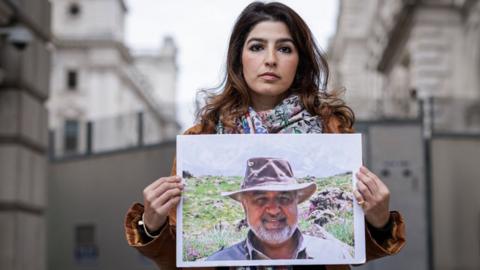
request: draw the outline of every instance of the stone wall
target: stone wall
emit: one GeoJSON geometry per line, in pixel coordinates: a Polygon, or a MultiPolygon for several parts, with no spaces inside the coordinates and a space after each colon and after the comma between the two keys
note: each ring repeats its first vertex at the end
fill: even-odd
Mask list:
{"type": "Polygon", "coordinates": [[[3,240],[0,245],[0,269],[46,269],[45,212],[47,203],[46,196],[47,172],[47,114],[44,101],[48,98],[50,63],[50,55],[47,44],[50,38],[50,5],[48,0],[38,0],[36,1],[3,1],[0,6],[0,22],[2,29],[9,29],[14,26],[21,27],[31,33],[25,46],[12,46],[10,33],[3,33],[0,39],[0,114],[0,221],[0,236],[3,240]]]}
{"type": "MultiPolygon", "coordinates": [[[[347,101],[353,108],[359,119],[398,118],[414,118],[419,114],[418,101],[433,98],[435,102],[433,109],[433,126],[440,131],[471,132],[480,131],[480,84],[477,76],[480,71],[480,29],[479,25],[480,5],[479,1],[432,1],[368,0],[359,5],[349,1],[341,1],[338,28],[331,44],[329,52],[335,75],[333,85],[347,87],[347,101]]],[[[431,121],[427,118],[425,125],[430,126],[431,121]]]]}

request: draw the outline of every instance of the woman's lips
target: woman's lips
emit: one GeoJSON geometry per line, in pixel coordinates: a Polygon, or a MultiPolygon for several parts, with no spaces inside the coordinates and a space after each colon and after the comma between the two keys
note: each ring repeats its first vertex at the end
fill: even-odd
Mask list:
{"type": "Polygon", "coordinates": [[[262,73],[264,74],[260,74],[259,77],[267,81],[273,81],[281,79],[279,78],[281,77],[274,73],[262,73]]]}

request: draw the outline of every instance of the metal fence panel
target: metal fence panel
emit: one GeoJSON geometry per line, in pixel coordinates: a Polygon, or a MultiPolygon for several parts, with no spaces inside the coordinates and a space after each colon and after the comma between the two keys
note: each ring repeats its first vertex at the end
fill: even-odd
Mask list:
{"type": "Polygon", "coordinates": [[[428,269],[428,241],[426,199],[425,152],[421,124],[413,121],[398,122],[394,123],[384,122],[374,122],[359,124],[357,128],[364,136],[365,147],[364,145],[365,162],[369,168],[381,178],[389,188],[391,193],[391,209],[399,210],[402,214],[406,223],[407,244],[398,255],[371,262],[355,269],[373,270],[378,269],[404,270],[402,269],[419,270],[428,269]]]}
{"type": "Polygon", "coordinates": [[[435,262],[434,269],[445,270],[459,269],[472,270],[480,269],[480,164],[479,160],[480,152],[480,135],[475,137],[452,135],[433,138],[432,145],[433,210],[433,227],[434,231],[433,238],[435,244],[434,253],[435,262]]]}

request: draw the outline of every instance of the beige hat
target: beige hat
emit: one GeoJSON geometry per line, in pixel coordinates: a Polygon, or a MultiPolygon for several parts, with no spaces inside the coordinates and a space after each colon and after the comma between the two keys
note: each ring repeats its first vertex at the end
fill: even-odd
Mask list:
{"type": "Polygon", "coordinates": [[[253,191],[296,191],[299,199],[298,203],[301,203],[307,200],[317,189],[315,182],[299,184],[293,174],[291,167],[288,161],[284,159],[276,158],[257,157],[249,159],[247,162],[246,172],[240,190],[229,192],[222,192],[222,196],[228,196],[240,202],[240,194],[244,192],[253,191]]]}

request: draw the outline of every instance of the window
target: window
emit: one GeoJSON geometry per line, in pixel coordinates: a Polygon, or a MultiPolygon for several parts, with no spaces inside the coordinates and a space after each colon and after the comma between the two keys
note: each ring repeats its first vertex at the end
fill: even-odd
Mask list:
{"type": "Polygon", "coordinates": [[[64,147],[65,153],[76,153],[78,149],[79,131],[79,124],[77,120],[67,120],[65,121],[64,130],[64,147]]]}
{"type": "Polygon", "coordinates": [[[76,262],[81,264],[90,263],[94,263],[98,258],[99,254],[96,242],[95,235],[95,225],[91,224],[84,224],[82,225],[77,225],[75,228],[75,248],[74,253],[76,262]]]}
{"type": "Polygon", "coordinates": [[[71,17],[76,17],[80,15],[81,11],[80,5],[77,3],[71,3],[68,7],[67,9],[68,13],[71,17]]]}
{"type": "Polygon", "coordinates": [[[67,82],[66,80],[67,85],[67,89],[72,90],[76,90],[78,85],[78,72],[75,70],[68,70],[67,73],[67,82]]]}
{"type": "Polygon", "coordinates": [[[88,246],[95,245],[95,226],[91,224],[87,224],[89,225],[77,225],[75,228],[75,242],[76,246],[88,246]]]}

